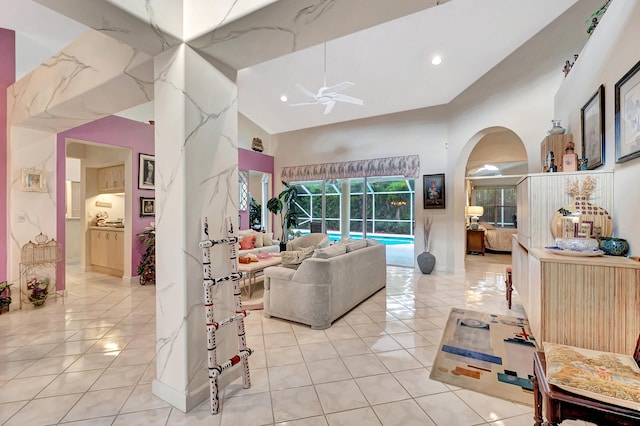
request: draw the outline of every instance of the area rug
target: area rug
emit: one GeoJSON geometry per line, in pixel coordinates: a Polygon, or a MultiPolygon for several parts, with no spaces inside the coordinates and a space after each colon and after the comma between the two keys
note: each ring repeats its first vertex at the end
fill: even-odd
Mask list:
{"type": "Polygon", "coordinates": [[[531,377],[533,373],[533,355],[536,349],[535,342],[526,319],[453,308],[448,319],[430,376],[431,379],[504,399],[531,405],[533,398],[531,377]]]}

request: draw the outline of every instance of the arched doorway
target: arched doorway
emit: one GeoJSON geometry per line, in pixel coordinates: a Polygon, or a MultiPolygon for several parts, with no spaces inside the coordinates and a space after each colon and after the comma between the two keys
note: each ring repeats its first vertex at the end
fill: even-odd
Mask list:
{"type": "Polygon", "coordinates": [[[478,132],[468,143],[468,155],[464,172],[465,180],[464,200],[466,225],[464,235],[465,263],[475,261],[503,263],[510,263],[511,245],[512,235],[517,232],[516,195],[516,184],[528,171],[527,151],[522,141],[513,130],[502,127],[494,127],[478,132]],[[480,260],[477,255],[485,255],[480,260]]]}

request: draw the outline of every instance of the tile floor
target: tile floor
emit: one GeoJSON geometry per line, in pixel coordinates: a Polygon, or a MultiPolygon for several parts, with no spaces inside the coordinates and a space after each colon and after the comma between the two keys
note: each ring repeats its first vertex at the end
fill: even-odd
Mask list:
{"type": "Polygon", "coordinates": [[[238,381],[224,388],[222,413],[215,416],[209,414],[208,400],[186,415],[151,394],[151,385],[155,372],[155,286],[124,285],[117,279],[94,273],[73,273],[68,279],[68,295],[63,299],[49,300],[43,308],[11,312],[0,316],[0,425],[32,426],[57,424],[98,426],[107,425],[358,425],[461,425],[528,426],[533,424],[532,408],[429,380],[429,372],[449,310],[452,306],[505,314],[522,314],[516,298],[515,311],[507,310],[504,298],[504,265],[474,259],[467,264],[467,273],[459,275],[437,273],[427,276],[408,268],[389,267],[387,287],[357,307],[327,330],[318,330],[280,320],[264,318],[259,310],[247,317],[246,324],[249,346],[256,351],[250,358],[252,388],[244,390],[238,381]]]}

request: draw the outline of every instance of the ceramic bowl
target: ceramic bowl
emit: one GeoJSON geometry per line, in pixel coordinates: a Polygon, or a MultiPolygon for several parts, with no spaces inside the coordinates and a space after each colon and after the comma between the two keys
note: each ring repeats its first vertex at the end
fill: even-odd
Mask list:
{"type": "Polygon", "coordinates": [[[608,237],[601,237],[600,242],[600,249],[608,255],[619,256],[626,256],[629,250],[629,244],[625,239],[608,237]]]}

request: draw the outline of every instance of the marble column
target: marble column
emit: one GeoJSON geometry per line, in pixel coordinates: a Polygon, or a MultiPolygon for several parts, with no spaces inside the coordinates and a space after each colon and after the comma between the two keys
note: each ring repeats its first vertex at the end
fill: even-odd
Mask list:
{"type": "MultiPolygon", "coordinates": [[[[156,56],[154,60],[155,78],[156,195],[157,257],[156,307],[157,319],[157,376],[153,384],[153,393],[183,411],[189,411],[209,396],[203,299],[202,255],[199,246],[201,217],[208,216],[211,239],[223,236],[225,217],[229,216],[235,221],[238,213],[237,128],[237,89],[235,84],[187,45],[182,44],[156,56]]],[[[234,313],[231,283],[214,287],[215,318],[220,321],[234,313]]],[[[237,338],[235,325],[217,332],[218,360],[224,361],[237,353],[237,338]]],[[[213,246],[212,257],[214,274],[220,277],[229,273],[227,246],[213,246]]],[[[236,367],[219,378],[222,386],[240,376],[240,370],[236,367]]]]}

